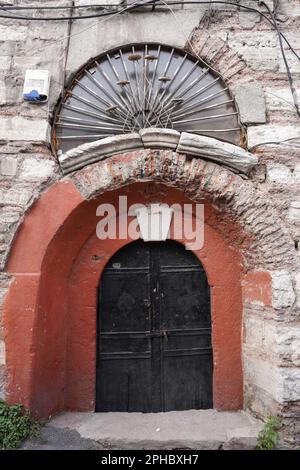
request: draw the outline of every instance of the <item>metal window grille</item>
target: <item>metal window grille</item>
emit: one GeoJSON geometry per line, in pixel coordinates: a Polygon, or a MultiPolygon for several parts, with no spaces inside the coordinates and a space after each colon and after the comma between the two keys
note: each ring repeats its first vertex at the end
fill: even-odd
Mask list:
{"type": "Polygon", "coordinates": [[[56,147],[64,151],[84,143],[119,134],[137,132],[141,129],[149,127],[168,128],[215,137],[225,141],[240,144],[241,136],[241,129],[235,104],[223,80],[199,59],[178,49],[158,44],[139,44],[120,48],[105,54],[92,62],[76,76],[66,93],[62,104],[57,114],[55,124],[55,133],[56,147]]]}

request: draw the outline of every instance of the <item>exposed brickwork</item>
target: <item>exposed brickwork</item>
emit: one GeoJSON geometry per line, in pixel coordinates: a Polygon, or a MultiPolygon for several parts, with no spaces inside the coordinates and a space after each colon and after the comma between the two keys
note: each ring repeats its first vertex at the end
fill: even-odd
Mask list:
{"type": "MultiPolygon", "coordinates": [[[[266,267],[270,270],[285,266],[290,267],[294,266],[296,261],[293,242],[280,221],[280,216],[272,208],[265,193],[256,189],[250,181],[245,181],[239,176],[213,163],[204,161],[200,159],[192,159],[168,150],[144,150],[113,157],[108,160],[91,165],[80,170],[71,177],[84,196],[89,199],[94,198],[105,191],[115,189],[131,183],[150,179],[158,182],[162,182],[181,189],[193,200],[206,199],[219,209],[221,219],[235,221],[244,233],[244,237],[234,235],[230,241],[234,246],[238,246],[248,238],[248,245],[241,247],[245,254],[245,261],[247,269],[266,267]]],[[[223,235],[226,239],[228,234],[223,231],[223,235]]]]}
{"type": "Polygon", "coordinates": [[[244,74],[251,73],[245,61],[241,58],[239,54],[230,48],[227,42],[218,37],[215,37],[205,30],[200,29],[196,29],[191,39],[191,43],[188,47],[192,53],[196,53],[198,55],[219,73],[221,74],[225,81],[237,83],[241,75],[242,70],[244,74]]]}

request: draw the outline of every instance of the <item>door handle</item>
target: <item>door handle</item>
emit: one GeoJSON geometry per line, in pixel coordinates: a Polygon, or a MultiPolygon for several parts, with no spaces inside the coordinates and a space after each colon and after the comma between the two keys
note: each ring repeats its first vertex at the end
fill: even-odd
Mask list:
{"type": "Polygon", "coordinates": [[[166,330],[161,330],[161,337],[162,337],[166,340],[168,340],[168,334],[166,330]]]}

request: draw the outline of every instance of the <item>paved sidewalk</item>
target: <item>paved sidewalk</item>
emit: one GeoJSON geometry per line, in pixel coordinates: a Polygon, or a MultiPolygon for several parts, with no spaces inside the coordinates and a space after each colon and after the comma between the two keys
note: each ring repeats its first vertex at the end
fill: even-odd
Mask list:
{"type": "Polygon", "coordinates": [[[258,433],[263,424],[244,412],[219,412],[212,410],[190,410],[173,412],[145,414],[141,413],[91,413],[67,412],[55,417],[43,428],[39,439],[30,439],[23,444],[23,449],[150,449],[247,449],[255,447],[258,433]]]}

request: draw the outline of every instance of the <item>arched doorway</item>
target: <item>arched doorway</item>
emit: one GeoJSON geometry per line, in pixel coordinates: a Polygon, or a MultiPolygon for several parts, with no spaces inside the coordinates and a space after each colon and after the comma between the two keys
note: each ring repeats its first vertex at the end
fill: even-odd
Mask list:
{"type": "Polygon", "coordinates": [[[163,411],[212,408],[212,374],[213,370],[211,336],[210,291],[205,272],[199,260],[193,253],[177,242],[169,240],[165,242],[144,242],[140,240],[124,247],[111,258],[102,275],[99,287],[98,318],[97,373],[96,411],[158,412],[163,411]]]}

